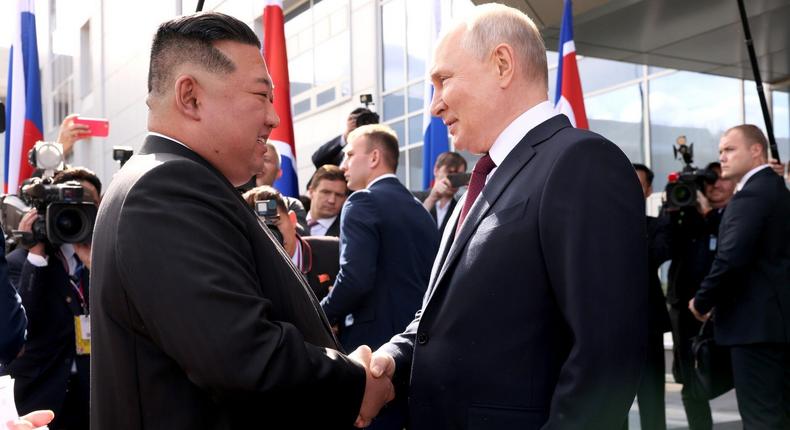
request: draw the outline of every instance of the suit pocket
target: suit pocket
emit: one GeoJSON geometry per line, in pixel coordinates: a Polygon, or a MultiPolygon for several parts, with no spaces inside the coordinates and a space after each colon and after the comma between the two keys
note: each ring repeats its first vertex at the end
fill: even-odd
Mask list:
{"type": "Polygon", "coordinates": [[[547,410],[536,408],[521,408],[506,406],[500,406],[490,405],[484,406],[480,405],[470,407],[468,415],[468,430],[518,429],[526,430],[531,429],[539,429],[547,420],[547,410]]]}
{"type": "Polygon", "coordinates": [[[529,199],[527,199],[492,213],[485,217],[478,226],[477,233],[485,232],[519,220],[523,219],[529,199]]]}

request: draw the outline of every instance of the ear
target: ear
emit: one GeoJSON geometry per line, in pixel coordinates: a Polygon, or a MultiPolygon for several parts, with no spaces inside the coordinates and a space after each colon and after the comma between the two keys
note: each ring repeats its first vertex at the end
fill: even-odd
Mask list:
{"type": "Polygon", "coordinates": [[[185,74],[178,77],[174,85],[175,99],[175,103],[177,111],[188,118],[195,120],[200,120],[200,104],[198,99],[198,95],[201,90],[196,78],[191,75],[185,74]]]}
{"type": "Polygon", "coordinates": [[[507,88],[514,77],[515,71],[515,53],[513,48],[509,45],[504,43],[496,46],[492,54],[492,59],[496,68],[497,76],[500,88],[507,88]]]}
{"type": "Polygon", "coordinates": [[[293,225],[297,225],[297,219],[296,214],[293,210],[289,210],[288,212],[288,216],[290,220],[293,225]]]}
{"type": "Polygon", "coordinates": [[[371,169],[375,169],[377,167],[381,164],[381,151],[379,148],[376,148],[372,149],[369,155],[369,164],[371,169]]]}

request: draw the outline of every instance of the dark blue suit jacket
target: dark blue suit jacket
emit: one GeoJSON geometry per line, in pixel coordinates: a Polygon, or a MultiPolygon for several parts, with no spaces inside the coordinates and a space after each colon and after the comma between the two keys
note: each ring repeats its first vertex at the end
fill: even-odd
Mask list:
{"type": "Polygon", "coordinates": [[[531,129],[497,168],[469,212],[456,237],[454,228],[460,210],[457,206],[445,232],[422,309],[406,330],[381,348],[396,359],[396,383],[409,381],[410,429],[564,429],[607,430],[621,427],[634,398],[644,364],[647,341],[647,289],[634,287],[647,285],[647,247],[643,196],[629,160],[614,144],[589,131],[572,128],[565,115],[558,115],[531,129]]]}
{"type": "Polygon", "coordinates": [[[4,247],[0,247],[0,374],[2,374],[2,366],[14,358],[20,350],[24,342],[24,335],[27,322],[24,311],[21,305],[21,300],[16,291],[10,283],[8,279],[8,270],[4,251],[4,247]]]}
{"type": "Polygon", "coordinates": [[[433,219],[414,196],[395,178],[386,178],[375,183],[367,189],[357,191],[348,198],[341,213],[341,245],[340,268],[334,288],[322,302],[323,309],[332,323],[343,325],[348,314],[353,315],[353,324],[341,328],[340,340],[346,350],[350,351],[363,344],[376,348],[406,327],[419,307],[427,285],[432,263],[438,247],[438,233],[433,219]]]}

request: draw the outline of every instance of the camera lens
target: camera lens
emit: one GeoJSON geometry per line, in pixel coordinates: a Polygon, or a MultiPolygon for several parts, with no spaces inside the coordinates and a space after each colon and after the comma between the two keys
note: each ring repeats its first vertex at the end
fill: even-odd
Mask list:
{"type": "Polygon", "coordinates": [[[684,184],[679,184],[673,188],[670,195],[670,199],[672,203],[676,206],[681,207],[687,206],[693,203],[695,197],[691,189],[688,185],[684,184]]]}
{"type": "Polygon", "coordinates": [[[61,237],[65,239],[76,237],[82,232],[85,222],[83,213],[75,209],[67,208],[58,213],[55,222],[55,227],[61,237]]]}

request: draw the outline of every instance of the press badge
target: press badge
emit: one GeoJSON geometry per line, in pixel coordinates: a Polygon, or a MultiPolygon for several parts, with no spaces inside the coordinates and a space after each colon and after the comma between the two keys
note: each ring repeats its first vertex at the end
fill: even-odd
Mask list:
{"type": "Polygon", "coordinates": [[[77,355],[90,355],[91,351],[91,336],[90,319],[89,315],[80,315],[74,317],[75,326],[76,348],[77,355]]]}
{"type": "Polygon", "coordinates": [[[717,247],[717,240],[716,236],[711,235],[710,237],[709,244],[709,250],[712,251],[716,251],[717,247]]]}

